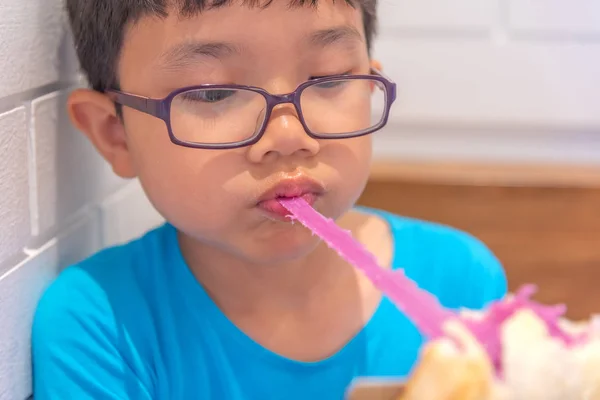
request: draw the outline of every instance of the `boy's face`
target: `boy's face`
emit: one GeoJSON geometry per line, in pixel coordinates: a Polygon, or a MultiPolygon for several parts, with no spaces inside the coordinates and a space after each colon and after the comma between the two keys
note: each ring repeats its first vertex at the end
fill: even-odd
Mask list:
{"type": "MultiPolygon", "coordinates": [[[[275,107],[263,138],[254,145],[232,150],[202,150],[183,147],[171,143],[163,120],[123,107],[124,126],[121,131],[113,122],[110,134],[114,143],[119,143],[113,136],[124,135],[118,151],[105,155],[117,173],[126,176],[138,176],[150,200],[162,215],[185,234],[202,242],[258,263],[280,262],[307,254],[317,244],[317,239],[300,227],[279,219],[272,203],[261,202],[272,188],[285,181],[289,185],[281,190],[308,190],[307,198],[315,200],[314,207],[329,218],[338,218],[352,207],[364,188],[368,177],[371,153],[371,136],[337,140],[316,140],[306,135],[292,104],[275,107]]],[[[273,94],[291,93],[301,83],[315,77],[337,74],[368,74],[371,66],[365,43],[361,12],[342,2],[320,1],[317,9],[309,7],[289,8],[289,1],[276,1],[265,9],[235,5],[207,11],[186,19],[178,18],[175,10],[165,19],[145,17],[126,31],[118,69],[120,86],[123,91],[153,98],[163,98],[175,89],[205,83],[238,84],[261,87],[273,94]],[[182,43],[227,43],[201,48],[182,43]]],[[[344,118],[358,118],[359,111],[344,118]]]]}

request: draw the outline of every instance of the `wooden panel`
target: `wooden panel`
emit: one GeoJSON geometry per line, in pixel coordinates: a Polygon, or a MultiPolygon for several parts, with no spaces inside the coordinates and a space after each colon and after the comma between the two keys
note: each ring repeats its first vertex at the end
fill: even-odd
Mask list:
{"type": "MultiPolygon", "coordinates": [[[[361,199],[361,204],[391,211],[399,214],[447,224],[472,233],[486,243],[497,255],[505,265],[511,291],[525,283],[536,283],[541,288],[537,299],[551,303],[565,302],[569,307],[569,317],[574,318],[583,318],[594,312],[600,312],[600,194],[600,187],[595,187],[593,179],[570,186],[563,183],[551,188],[552,182],[547,178],[542,185],[533,181],[525,186],[522,177],[518,186],[510,186],[505,174],[501,185],[493,184],[498,181],[498,173],[493,180],[478,179],[477,185],[471,185],[463,168],[461,178],[452,183],[446,166],[439,172],[445,179],[436,179],[430,168],[427,174],[406,174],[407,168],[399,169],[395,175],[388,165],[386,174],[374,174],[361,199]]],[[[472,175],[481,177],[481,171],[472,175]]],[[[596,175],[585,173],[588,178],[596,175]]]]}

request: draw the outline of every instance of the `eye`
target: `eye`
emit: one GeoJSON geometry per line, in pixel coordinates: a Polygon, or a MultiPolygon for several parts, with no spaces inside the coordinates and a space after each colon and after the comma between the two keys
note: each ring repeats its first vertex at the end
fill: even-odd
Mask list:
{"type": "Polygon", "coordinates": [[[348,83],[348,81],[346,80],[334,80],[332,81],[328,81],[317,84],[316,87],[324,89],[331,89],[335,88],[340,87],[348,83]]]}
{"type": "Polygon", "coordinates": [[[184,93],[184,99],[188,101],[194,102],[215,103],[225,100],[235,94],[237,90],[217,89],[205,89],[201,90],[196,90],[184,93]]]}
{"type": "MultiPolygon", "coordinates": [[[[346,84],[349,81],[347,80],[334,79],[334,80],[325,81],[317,84],[314,86],[323,89],[330,89],[342,86],[346,84]]],[[[329,75],[319,76],[312,76],[309,80],[311,81],[320,79],[331,78],[348,75],[350,74],[350,71],[340,74],[329,75]]]]}

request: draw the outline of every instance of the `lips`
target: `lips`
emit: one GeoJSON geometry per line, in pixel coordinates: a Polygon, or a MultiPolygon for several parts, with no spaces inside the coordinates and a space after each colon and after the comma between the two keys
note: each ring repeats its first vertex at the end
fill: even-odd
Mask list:
{"type": "Polygon", "coordinates": [[[290,214],[288,210],[280,204],[278,200],[282,198],[294,198],[301,197],[312,206],[315,203],[319,196],[323,194],[324,190],[323,186],[314,180],[309,178],[294,178],[280,181],[273,187],[260,196],[257,207],[271,216],[280,219],[284,219],[290,214]]]}

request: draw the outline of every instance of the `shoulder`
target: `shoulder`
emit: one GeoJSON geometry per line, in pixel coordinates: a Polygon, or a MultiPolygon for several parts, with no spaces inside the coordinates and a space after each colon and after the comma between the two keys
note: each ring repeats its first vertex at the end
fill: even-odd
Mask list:
{"type": "MultiPolygon", "coordinates": [[[[67,332],[74,332],[73,328],[87,325],[101,327],[105,334],[109,334],[114,326],[114,319],[115,299],[118,292],[124,293],[127,285],[131,289],[135,287],[135,283],[131,278],[132,273],[129,258],[133,244],[106,249],[78,263],[68,266],[57,277],[45,290],[38,302],[33,321],[33,339],[35,345],[38,340],[48,344],[50,338],[57,337],[67,332]]],[[[130,296],[134,296],[135,290],[132,290],[130,296]]]]}
{"type": "Polygon", "coordinates": [[[118,343],[118,338],[113,309],[107,290],[103,286],[85,266],[89,264],[84,263],[71,266],[61,273],[55,281],[46,289],[38,302],[33,321],[32,332],[32,341],[34,361],[40,363],[40,357],[48,358],[53,350],[65,347],[69,342],[95,347],[95,342],[100,339],[112,343],[118,343]]]}
{"type": "Polygon", "coordinates": [[[33,343],[49,343],[51,338],[58,339],[65,335],[72,335],[78,331],[82,331],[81,340],[90,339],[94,331],[102,331],[104,340],[117,339],[117,330],[127,326],[134,326],[144,321],[146,312],[145,299],[148,295],[145,291],[144,279],[149,279],[143,272],[150,272],[150,268],[146,271],[140,270],[140,264],[145,264],[144,260],[154,237],[159,233],[160,229],[147,233],[142,237],[125,244],[105,249],[82,261],[65,268],[46,289],[39,300],[35,311],[33,325],[33,343]]]}
{"type": "Polygon", "coordinates": [[[483,307],[492,301],[503,297],[507,290],[507,283],[504,269],[499,260],[487,246],[479,239],[467,232],[445,225],[374,210],[377,214],[388,222],[395,246],[395,266],[406,270],[407,275],[416,281],[423,288],[437,295],[442,303],[448,307],[455,308],[464,307],[477,309],[483,307]]]}
{"type": "Polygon", "coordinates": [[[148,232],[141,236],[126,243],[106,248],[62,270],[46,291],[44,298],[53,298],[55,292],[59,292],[65,288],[71,288],[70,292],[96,290],[106,291],[129,290],[134,286],[144,284],[144,278],[147,274],[152,272],[153,262],[159,262],[164,258],[165,248],[170,245],[171,233],[169,226],[165,224],[148,232]]]}
{"type": "Polygon", "coordinates": [[[428,259],[442,257],[448,261],[455,259],[462,261],[466,259],[495,258],[487,246],[480,240],[471,234],[466,232],[446,225],[402,216],[378,210],[368,209],[368,212],[374,213],[387,222],[395,244],[396,249],[401,250],[405,254],[422,257],[426,256],[428,259]]]}
{"type": "Polygon", "coordinates": [[[81,261],[65,268],[58,275],[45,291],[38,304],[38,309],[42,311],[46,309],[61,306],[77,307],[98,306],[109,301],[109,297],[116,292],[122,290],[130,290],[136,285],[135,276],[135,263],[136,255],[140,252],[144,238],[140,238],[125,244],[104,249],[81,261]]]}
{"type": "Polygon", "coordinates": [[[35,310],[31,335],[36,397],[45,398],[65,398],[71,396],[82,398],[110,398],[117,393],[124,393],[118,398],[125,398],[125,391],[135,389],[137,398],[146,398],[152,381],[150,372],[144,364],[147,355],[152,353],[154,346],[152,309],[148,305],[149,293],[144,288],[142,268],[138,264],[148,264],[143,251],[151,251],[149,247],[157,230],[127,244],[106,249],[80,262],[65,268],[43,293],[35,310]]]}

